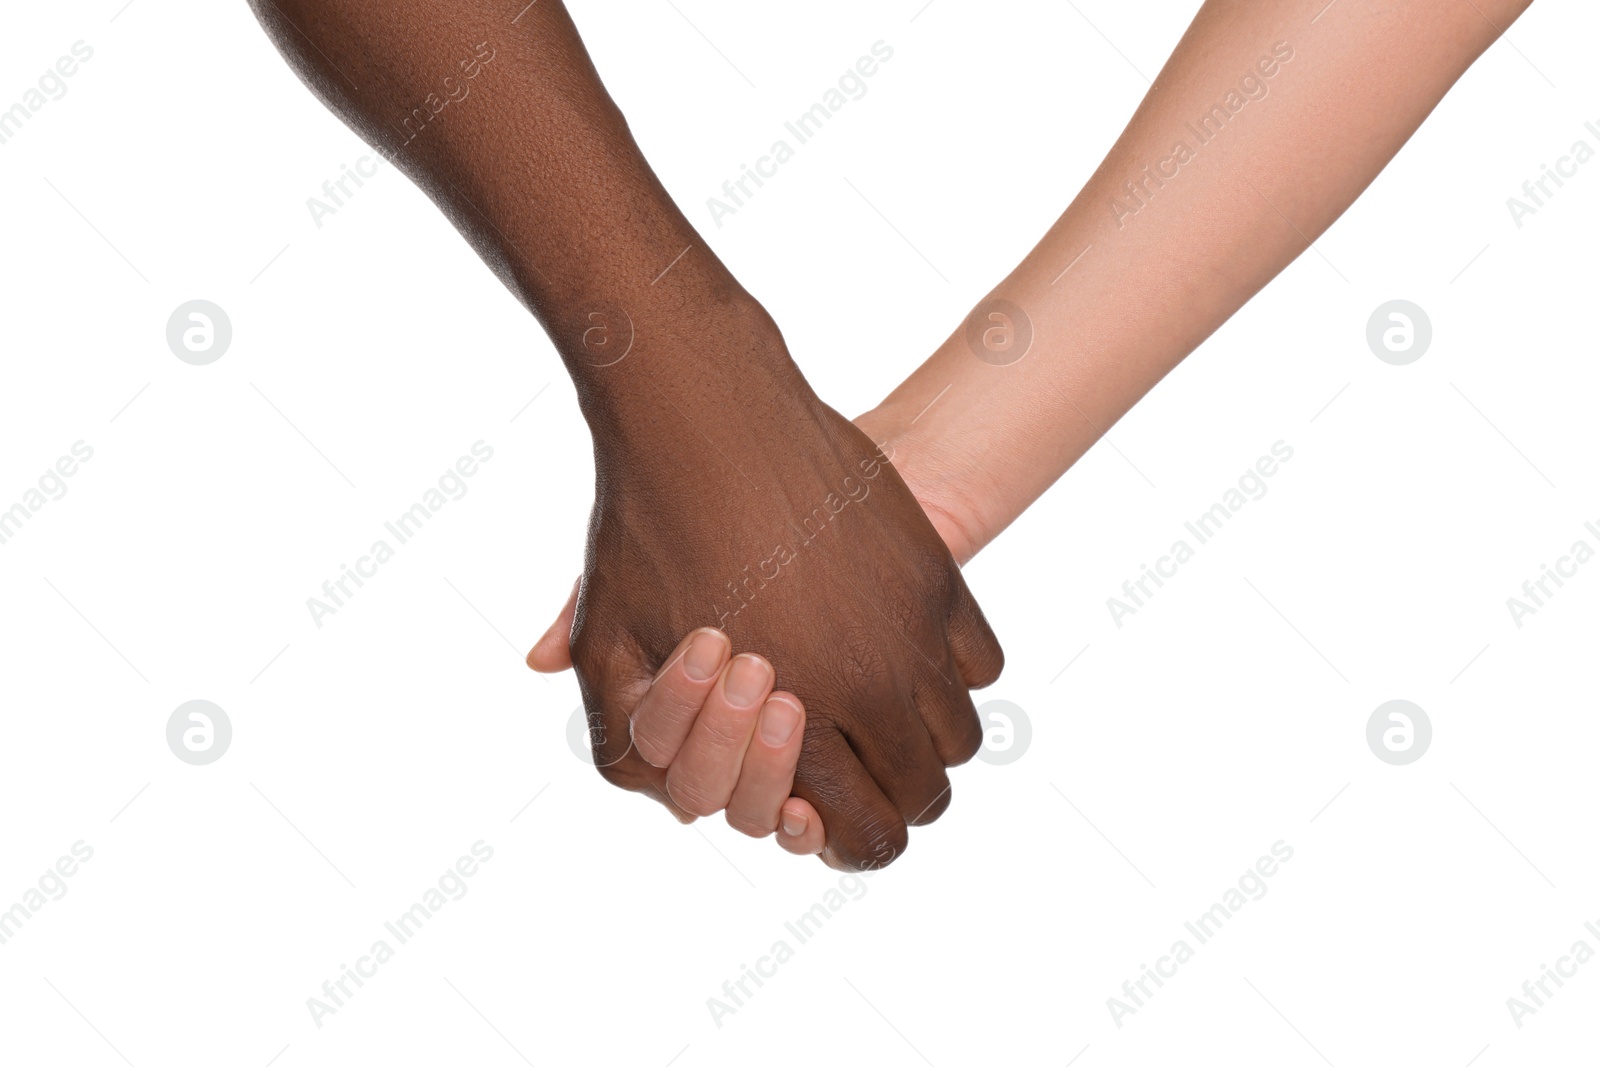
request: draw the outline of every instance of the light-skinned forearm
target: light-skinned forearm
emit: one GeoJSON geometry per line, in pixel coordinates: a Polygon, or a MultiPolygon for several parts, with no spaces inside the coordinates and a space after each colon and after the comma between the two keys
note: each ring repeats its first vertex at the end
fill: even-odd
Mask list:
{"type": "Polygon", "coordinates": [[[1347,209],[1405,143],[1453,84],[1532,0],[1417,0],[1381,4],[1316,0],[1209,0],[1199,12],[1110,154],[1052,229],[939,350],[879,406],[856,422],[883,443],[960,560],[966,560],[1014,520],[1154,385],[1297,256],[1347,209]],[[1005,364],[1006,330],[1022,328],[1012,311],[991,320],[995,299],[1014,305],[1032,326],[1031,348],[1018,362],[1005,364]],[[979,359],[968,334],[975,319],[978,332],[992,325],[1001,351],[979,359]]]}

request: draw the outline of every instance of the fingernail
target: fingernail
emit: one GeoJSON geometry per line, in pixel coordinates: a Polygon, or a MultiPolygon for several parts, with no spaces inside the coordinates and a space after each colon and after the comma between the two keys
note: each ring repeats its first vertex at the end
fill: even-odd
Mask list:
{"type": "Polygon", "coordinates": [[[694,681],[703,681],[713,676],[721,665],[726,639],[717,631],[703,631],[694,637],[684,657],[684,668],[687,675],[694,681]]]}
{"type": "Polygon", "coordinates": [[[808,829],[809,820],[806,816],[792,812],[785,808],[781,813],[781,825],[784,833],[791,837],[801,837],[808,829]]]}
{"type": "Polygon", "coordinates": [[[758,723],[761,738],[769,745],[776,747],[785,744],[792,736],[800,720],[799,710],[786,700],[775,699],[767,701],[762,710],[758,723]]]}
{"type": "Polygon", "coordinates": [[[729,702],[739,707],[749,707],[764,696],[771,683],[770,668],[763,659],[753,655],[742,654],[735,658],[724,681],[725,694],[729,702]]]}

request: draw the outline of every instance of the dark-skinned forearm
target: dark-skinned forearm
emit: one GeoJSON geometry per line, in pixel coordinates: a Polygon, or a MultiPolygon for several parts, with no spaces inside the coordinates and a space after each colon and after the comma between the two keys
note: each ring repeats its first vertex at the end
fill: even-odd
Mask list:
{"type": "Polygon", "coordinates": [[[559,0],[543,0],[517,14],[517,4],[459,0],[251,0],[258,17],[291,66],[326,105],[402,170],[437,203],[504,284],[541,320],[572,374],[590,424],[608,435],[678,417],[664,402],[761,409],[771,393],[798,379],[767,316],[697,236],[640,153],[622,115],[602,85],[568,13],[559,0]]]}

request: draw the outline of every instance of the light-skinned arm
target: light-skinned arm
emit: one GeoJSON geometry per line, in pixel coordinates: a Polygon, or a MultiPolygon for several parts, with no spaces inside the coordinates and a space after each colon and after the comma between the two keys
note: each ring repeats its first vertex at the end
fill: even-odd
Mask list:
{"type": "Polygon", "coordinates": [[[1532,2],[1528,0],[1405,0],[1383,3],[1316,0],[1210,0],[1202,7],[1108,156],[1051,230],[935,353],[857,425],[885,447],[959,560],[967,560],[1011,523],[1152,387],[1326,230],[1374,180],[1467,69],[1532,2]],[[1016,362],[1009,361],[1031,327],[1031,348],[1016,362]]]}
{"type": "MultiPolygon", "coordinates": [[[[1411,136],[1460,76],[1532,0],[1420,0],[1380,4],[1317,0],[1212,0],[1204,5],[1109,155],[1048,234],[939,349],[880,405],[855,422],[884,447],[959,561],[967,561],[1011,523],[1154,385],[1297,256],[1347,209],[1411,136]]],[[[783,809],[815,839],[817,815],[795,797],[783,809]]],[[[560,624],[541,640],[541,655],[559,660],[560,624]]],[[[659,718],[658,699],[641,704],[635,720],[659,718]]]]}

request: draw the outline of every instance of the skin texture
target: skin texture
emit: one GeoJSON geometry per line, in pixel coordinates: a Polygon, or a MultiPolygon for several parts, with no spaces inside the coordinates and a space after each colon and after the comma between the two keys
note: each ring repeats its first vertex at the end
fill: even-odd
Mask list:
{"type": "MultiPolygon", "coordinates": [[[[714,614],[737,648],[766,653],[779,665],[778,682],[804,699],[808,723],[795,793],[817,807],[831,830],[840,814],[844,831],[832,833],[833,858],[850,867],[882,863],[904,851],[906,824],[934,819],[949,802],[946,766],[970,758],[982,737],[966,684],[990,681],[992,640],[969,601],[952,558],[904,485],[861,434],[835,414],[834,438],[815,436],[805,450],[837,449],[835,460],[756,464],[751,446],[739,448],[745,475],[777,492],[770,497],[718,471],[676,476],[667,484],[636,478],[634,464],[622,464],[616,481],[599,486],[588,568],[576,605],[571,644],[587,706],[628,712],[639,704],[655,672],[686,628],[714,614]],[[687,573],[689,581],[663,589],[669,575],[687,573]],[[753,531],[736,539],[728,535],[742,526],[753,531]]],[[[600,736],[596,756],[616,784],[649,790],[661,788],[691,814],[710,814],[723,806],[720,797],[691,791],[643,758],[626,728],[600,736]]]]}
{"type": "MultiPolygon", "coordinates": [[[[635,747],[652,766],[668,770],[666,789],[672,807],[686,820],[724,809],[730,826],[756,838],[777,833],[780,846],[795,854],[817,854],[824,846],[824,826],[808,802],[790,796],[804,732],[805,712],[800,699],[782,691],[772,692],[756,713],[754,700],[735,707],[719,694],[729,686],[734,660],[727,636],[713,629],[701,629],[687,636],[654,679],[632,716],[631,731],[635,747]]],[[[546,638],[551,647],[565,649],[571,616],[546,638]]],[[[763,658],[745,656],[759,670],[761,687],[771,687],[772,668],[763,658]]]]}
{"type": "MultiPolygon", "coordinates": [[[[828,862],[845,867],[881,866],[904,851],[907,825],[935,819],[950,799],[944,767],[972,756],[982,735],[967,689],[997,677],[1002,654],[942,540],[903,481],[862,432],[816,397],[794,364],[774,323],[700,240],[651,172],[602,86],[562,3],[546,0],[528,8],[476,0],[252,0],[258,19],[295,71],[325,104],[422,187],[547,331],[571,374],[594,439],[596,495],[569,638],[602,776],[686,811],[670,799],[668,771],[649,763],[632,744],[630,716],[683,635],[702,626],[721,626],[738,648],[778,664],[773,684],[805,702],[804,743],[794,787],[829,827],[828,862]]],[[[679,783],[685,802],[701,808],[715,799],[679,783]]]]}
{"type": "MultiPolygon", "coordinates": [[[[966,562],[1014,520],[1152,387],[1327,229],[1385,167],[1457,80],[1529,5],[1532,0],[1434,0],[1329,6],[1325,0],[1213,0],[1204,4],[1117,143],[1066,212],[1025,259],[918,370],[856,425],[884,446],[957,560],[966,562]],[[1021,308],[1034,329],[1031,350],[1013,364],[975,359],[969,327],[987,327],[997,297],[1021,308]],[[1249,75],[1244,104],[1205,145],[1189,128],[1249,75]],[[1188,162],[1159,168],[1181,139],[1197,150],[1188,162]],[[1143,183],[1137,201],[1127,193],[1129,181],[1143,183]]],[[[558,624],[541,642],[529,662],[561,664],[563,630],[558,624]]],[[[797,815],[816,816],[797,798],[786,809],[797,815]]]]}
{"type": "Polygon", "coordinates": [[[857,425],[885,447],[959,560],[965,562],[1021,514],[1151,388],[1321,235],[1375,179],[1465,71],[1529,5],[1532,0],[1403,0],[1379,4],[1304,0],[1212,0],[1204,4],[1102,165],[1043,239],[934,354],[857,425]],[[971,323],[989,324],[995,298],[1022,308],[1033,328],[1032,349],[1017,362],[998,366],[975,358],[967,336],[971,323]],[[1249,73],[1262,88],[1203,146],[1188,127],[1235,90],[1249,73]],[[1158,177],[1180,139],[1195,149],[1189,162],[1166,166],[1162,185],[1146,180],[1146,167],[1158,177]],[[1138,201],[1128,195],[1128,182],[1144,184],[1138,201]]]}

